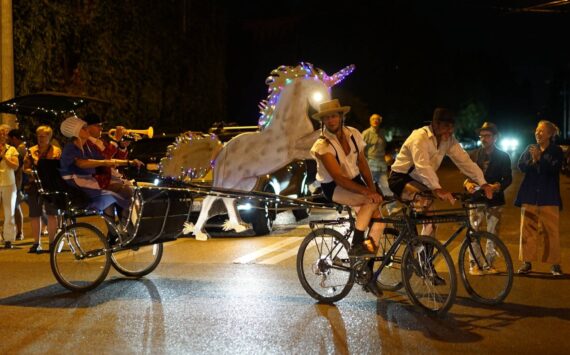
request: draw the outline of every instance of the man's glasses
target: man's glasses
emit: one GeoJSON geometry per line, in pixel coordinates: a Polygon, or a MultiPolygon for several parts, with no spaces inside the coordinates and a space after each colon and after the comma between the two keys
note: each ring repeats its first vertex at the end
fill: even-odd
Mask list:
{"type": "Polygon", "coordinates": [[[480,140],[481,139],[486,138],[490,138],[494,136],[491,134],[481,134],[483,135],[479,135],[480,140]]]}

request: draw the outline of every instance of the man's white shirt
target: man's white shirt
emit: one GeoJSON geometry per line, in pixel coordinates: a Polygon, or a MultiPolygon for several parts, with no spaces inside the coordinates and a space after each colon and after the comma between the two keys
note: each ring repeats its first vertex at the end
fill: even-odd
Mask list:
{"type": "Polygon", "coordinates": [[[483,172],[470,158],[468,154],[460,145],[454,136],[446,141],[440,143],[438,147],[436,138],[430,126],[426,126],[419,129],[414,130],[411,135],[407,138],[400,150],[391,168],[392,171],[400,173],[409,173],[412,178],[417,181],[425,185],[431,190],[442,188],[436,173],[446,155],[450,158],[463,174],[470,178],[480,185],[486,184],[483,172]],[[414,168],[410,174],[409,171],[414,168]]]}
{"type": "Polygon", "coordinates": [[[345,177],[352,179],[360,173],[357,162],[358,158],[358,152],[362,152],[365,146],[365,143],[359,131],[352,127],[344,126],[343,130],[350,147],[350,152],[346,155],[343,149],[335,134],[331,133],[324,129],[323,134],[329,141],[321,138],[316,141],[312,147],[310,152],[317,162],[317,171],[316,178],[318,182],[326,183],[334,181],[333,179],[317,156],[317,154],[322,155],[328,153],[339,160],[342,173],[345,177]],[[354,147],[352,136],[358,147],[354,147]]]}

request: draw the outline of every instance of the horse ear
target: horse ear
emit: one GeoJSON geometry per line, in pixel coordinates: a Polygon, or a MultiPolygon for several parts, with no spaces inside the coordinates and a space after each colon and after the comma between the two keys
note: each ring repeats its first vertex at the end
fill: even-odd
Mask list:
{"type": "Polygon", "coordinates": [[[323,80],[328,87],[330,87],[334,86],[343,80],[355,70],[355,66],[356,65],[352,64],[348,66],[347,66],[331,76],[327,76],[326,73],[323,79],[323,80]]]}

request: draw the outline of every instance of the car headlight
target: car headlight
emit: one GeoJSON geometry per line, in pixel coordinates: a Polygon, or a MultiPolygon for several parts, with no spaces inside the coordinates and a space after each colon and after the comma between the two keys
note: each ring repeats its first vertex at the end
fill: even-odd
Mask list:
{"type": "Polygon", "coordinates": [[[241,204],[237,206],[237,209],[240,210],[251,210],[253,206],[249,203],[244,203],[246,204],[241,204]]]}
{"type": "Polygon", "coordinates": [[[518,139],[509,137],[508,137],[501,139],[500,144],[502,150],[507,151],[514,151],[518,148],[519,144],[519,143],[518,139]]]}

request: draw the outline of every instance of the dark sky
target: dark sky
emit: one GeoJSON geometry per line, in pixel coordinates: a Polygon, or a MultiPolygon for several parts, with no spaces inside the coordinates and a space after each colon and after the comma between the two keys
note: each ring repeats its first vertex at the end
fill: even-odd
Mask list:
{"type": "Polygon", "coordinates": [[[434,107],[444,105],[459,110],[470,102],[480,103],[487,111],[487,118],[509,129],[524,126],[534,126],[539,118],[551,119],[562,126],[563,102],[560,93],[564,82],[568,83],[570,63],[568,39],[570,18],[567,14],[524,13],[491,6],[499,1],[426,1],[422,0],[396,1],[354,1],[338,6],[326,1],[293,1],[276,4],[272,2],[237,2],[228,8],[228,112],[237,122],[254,124],[258,118],[257,103],[266,96],[265,79],[271,70],[283,64],[294,65],[300,61],[309,61],[329,74],[349,64],[356,64],[356,70],[341,86],[333,89],[333,95],[353,106],[353,121],[356,126],[365,124],[370,113],[379,112],[384,115],[386,125],[400,125],[406,128],[416,127],[429,118],[434,107]]]}

